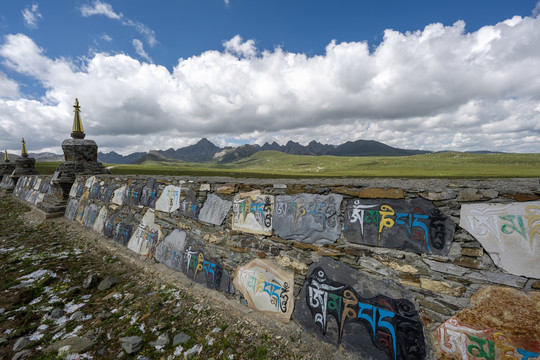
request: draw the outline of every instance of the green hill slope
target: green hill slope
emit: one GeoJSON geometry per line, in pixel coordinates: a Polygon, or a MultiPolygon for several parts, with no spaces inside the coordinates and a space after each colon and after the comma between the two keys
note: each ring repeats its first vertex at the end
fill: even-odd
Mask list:
{"type": "Polygon", "coordinates": [[[509,177],[540,177],[540,154],[490,154],[452,153],[438,153],[412,156],[380,157],[305,156],[287,154],[275,151],[260,151],[248,158],[229,164],[189,163],[177,160],[162,159],[144,162],[139,165],[119,165],[111,170],[113,174],[146,174],[212,176],[256,177],[267,178],[292,177],[408,177],[412,178],[509,177]]]}

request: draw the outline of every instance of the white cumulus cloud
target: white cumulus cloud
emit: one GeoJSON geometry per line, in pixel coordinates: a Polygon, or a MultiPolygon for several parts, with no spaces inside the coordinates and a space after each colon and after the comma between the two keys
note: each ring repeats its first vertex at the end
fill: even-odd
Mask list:
{"type": "MultiPolygon", "coordinates": [[[[162,65],[139,61],[124,54],[95,53],[79,66],[65,58],[50,58],[28,35],[7,35],[0,45],[0,58],[5,67],[39,81],[47,90],[44,99],[30,100],[20,97],[0,100],[0,142],[9,149],[18,149],[18,138],[23,136],[37,148],[59,148],[62,139],[69,136],[74,97],[78,97],[82,105],[84,126],[89,138],[96,140],[102,150],[116,150],[124,153],[189,145],[204,136],[222,145],[230,142],[298,141],[305,144],[312,140],[334,144],[361,139],[377,140],[396,147],[435,150],[486,150],[516,152],[538,152],[540,140],[540,44],[540,19],[533,17],[515,17],[471,33],[465,32],[465,24],[459,21],[451,26],[433,24],[414,32],[385,31],[383,41],[375,48],[370,48],[367,42],[330,42],[324,54],[313,56],[285,51],[279,47],[272,50],[258,50],[253,39],[245,41],[238,35],[223,43],[223,49],[207,51],[179,61],[171,71],[162,65]],[[24,125],[31,118],[31,126],[24,125]]],[[[145,52],[141,42],[132,41],[143,60],[145,52]]],[[[7,94],[17,94],[17,89],[8,86],[7,94]]]]}

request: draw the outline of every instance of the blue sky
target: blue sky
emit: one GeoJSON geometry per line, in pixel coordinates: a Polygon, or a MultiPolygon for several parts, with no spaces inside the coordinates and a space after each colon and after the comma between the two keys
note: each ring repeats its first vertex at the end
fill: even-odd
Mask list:
{"type": "Polygon", "coordinates": [[[290,139],[306,144],[311,140],[334,144],[361,139],[371,139],[404,148],[540,152],[540,36],[539,3],[535,1],[260,1],[256,0],[198,1],[26,1],[6,0],[0,7],[0,147],[17,152],[23,135],[31,151],[49,150],[59,153],[61,141],[69,136],[74,98],[79,97],[87,138],[95,139],[101,150],[125,153],[190,145],[205,136],[220,146],[269,141],[284,143],[290,139]]]}

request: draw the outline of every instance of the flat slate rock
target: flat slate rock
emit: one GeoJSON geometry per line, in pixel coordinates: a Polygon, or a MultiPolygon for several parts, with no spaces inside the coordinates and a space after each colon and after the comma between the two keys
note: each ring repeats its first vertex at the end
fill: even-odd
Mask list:
{"type": "Polygon", "coordinates": [[[273,228],[277,235],[285,239],[292,239],[301,242],[313,244],[327,244],[334,243],[339,237],[341,233],[341,226],[340,219],[342,195],[334,194],[325,195],[309,194],[297,194],[295,195],[277,195],[274,209],[273,228]]]}
{"type": "Polygon", "coordinates": [[[380,279],[354,269],[338,261],[323,257],[319,262],[309,267],[307,279],[298,297],[295,307],[294,314],[300,324],[323,340],[338,346],[341,344],[345,349],[356,354],[363,359],[424,359],[426,355],[426,346],[423,334],[423,326],[413,303],[406,298],[407,291],[400,285],[387,278],[380,279]]]}
{"type": "Polygon", "coordinates": [[[366,245],[383,247],[419,253],[434,254],[444,256],[448,254],[455,230],[455,223],[429,201],[420,198],[406,200],[384,199],[356,199],[348,201],[345,213],[344,226],[344,236],[351,242],[366,245]]]}
{"type": "Polygon", "coordinates": [[[98,290],[102,291],[110,289],[112,287],[120,282],[118,278],[115,276],[107,276],[102,280],[98,286],[98,290]]]}

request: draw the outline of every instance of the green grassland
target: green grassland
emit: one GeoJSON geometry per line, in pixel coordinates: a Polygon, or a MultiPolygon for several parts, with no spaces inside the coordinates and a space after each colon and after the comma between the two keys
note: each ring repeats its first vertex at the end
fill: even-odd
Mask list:
{"type": "MultiPolygon", "coordinates": [[[[148,175],[230,176],[235,177],[279,178],[350,177],[393,177],[416,178],[497,178],[520,177],[540,177],[540,154],[497,154],[443,153],[396,157],[348,157],[326,156],[307,156],[291,155],[274,151],[261,151],[250,157],[231,164],[191,163],[178,160],[156,161],[147,161],[139,165],[112,165],[111,173],[117,175],[137,174],[148,175]]],[[[41,174],[52,174],[59,163],[38,163],[36,167],[41,174]]]]}

